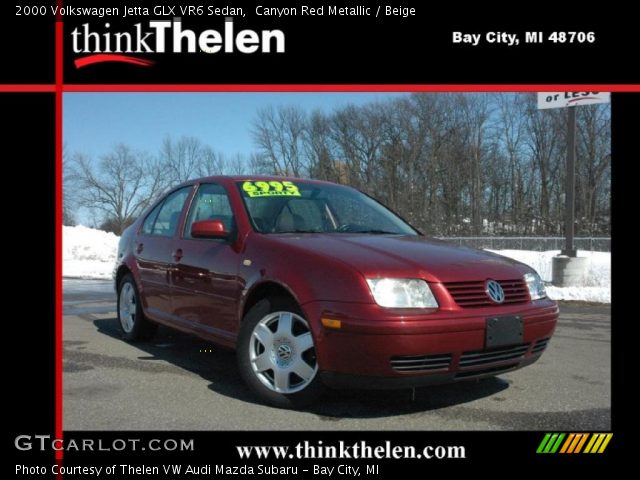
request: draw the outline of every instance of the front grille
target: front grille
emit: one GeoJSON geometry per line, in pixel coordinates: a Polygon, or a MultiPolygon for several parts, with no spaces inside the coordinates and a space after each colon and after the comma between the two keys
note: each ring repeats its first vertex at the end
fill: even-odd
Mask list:
{"type": "MultiPolygon", "coordinates": [[[[461,307],[466,308],[483,307],[497,305],[489,297],[485,290],[485,281],[470,281],[468,282],[450,282],[444,284],[456,303],[461,307]]],[[[527,286],[523,279],[518,279],[514,280],[504,280],[498,281],[505,293],[505,298],[501,305],[527,303],[530,299],[527,286]]]]}
{"type": "Polygon", "coordinates": [[[391,358],[391,365],[394,370],[402,372],[406,372],[434,370],[448,369],[451,363],[452,355],[450,354],[439,354],[435,355],[398,356],[391,358]]]}
{"type": "Polygon", "coordinates": [[[534,354],[543,352],[546,348],[550,339],[551,338],[546,338],[537,341],[532,349],[532,353],[534,353],[534,354]]]}
{"type": "Polygon", "coordinates": [[[459,364],[461,368],[471,367],[475,367],[483,365],[511,360],[518,360],[523,358],[528,349],[530,344],[520,345],[482,351],[466,352],[461,355],[459,364]]]}

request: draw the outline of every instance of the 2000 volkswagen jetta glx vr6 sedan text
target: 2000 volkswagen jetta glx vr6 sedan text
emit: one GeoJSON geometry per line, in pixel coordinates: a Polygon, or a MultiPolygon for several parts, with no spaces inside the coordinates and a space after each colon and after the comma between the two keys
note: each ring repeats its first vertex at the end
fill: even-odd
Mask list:
{"type": "Polygon", "coordinates": [[[169,192],[126,230],[120,241],[115,277],[119,323],[126,340],[149,337],[160,323],[236,349],[240,375],[262,400],[280,407],[298,406],[315,400],[325,385],[370,388],[410,387],[491,376],[530,364],[540,357],[554,330],[558,315],[557,304],[546,297],[544,286],[538,274],[528,266],[502,256],[429,239],[372,198],[352,188],[321,181],[252,176],[248,177],[209,177],[187,182],[169,192]]]}

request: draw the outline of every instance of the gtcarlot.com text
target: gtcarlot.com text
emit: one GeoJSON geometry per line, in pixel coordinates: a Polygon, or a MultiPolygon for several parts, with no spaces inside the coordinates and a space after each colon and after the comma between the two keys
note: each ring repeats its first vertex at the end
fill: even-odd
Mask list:
{"type": "Polygon", "coordinates": [[[178,451],[194,451],[194,439],[151,439],[145,440],[138,438],[120,438],[107,440],[99,439],[66,439],[54,438],[50,435],[35,435],[20,435],[15,438],[14,443],[15,448],[22,451],[34,450],[45,451],[79,451],[84,452],[97,451],[101,452],[140,451],[155,451],[159,452],[178,451]]]}

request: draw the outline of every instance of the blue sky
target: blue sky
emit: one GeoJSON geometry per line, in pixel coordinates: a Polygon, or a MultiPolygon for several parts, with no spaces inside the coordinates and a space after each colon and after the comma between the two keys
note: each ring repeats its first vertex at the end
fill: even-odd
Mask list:
{"type": "Polygon", "coordinates": [[[406,95],[383,93],[65,93],[63,107],[63,138],[69,153],[81,152],[95,158],[106,153],[117,143],[124,143],[134,148],[148,151],[153,154],[157,153],[165,136],[170,134],[175,140],[183,135],[197,137],[216,151],[230,155],[241,153],[246,155],[255,150],[249,131],[258,109],[269,106],[296,105],[308,111],[318,109],[328,112],[349,104],[359,105],[373,101],[406,95]]]}

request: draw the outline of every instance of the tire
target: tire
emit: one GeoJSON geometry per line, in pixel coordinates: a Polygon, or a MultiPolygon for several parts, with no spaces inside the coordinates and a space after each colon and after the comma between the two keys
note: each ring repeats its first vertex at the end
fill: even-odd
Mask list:
{"type": "Polygon", "coordinates": [[[324,390],[319,373],[319,368],[315,353],[314,340],[309,326],[300,309],[292,300],[285,298],[271,298],[262,300],[252,307],[243,319],[240,331],[237,354],[239,370],[244,381],[263,402],[279,408],[298,408],[314,402],[324,390]]]}
{"type": "Polygon", "coordinates": [[[118,324],[123,338],[128,341],[133,341],[147,339],[151,338],[155,333],[157,329],[157,324],[150,322],[144,315],[137,287],[131,274],[125,274],[120,282],[118,289],[117,304],[118,324]]]}

